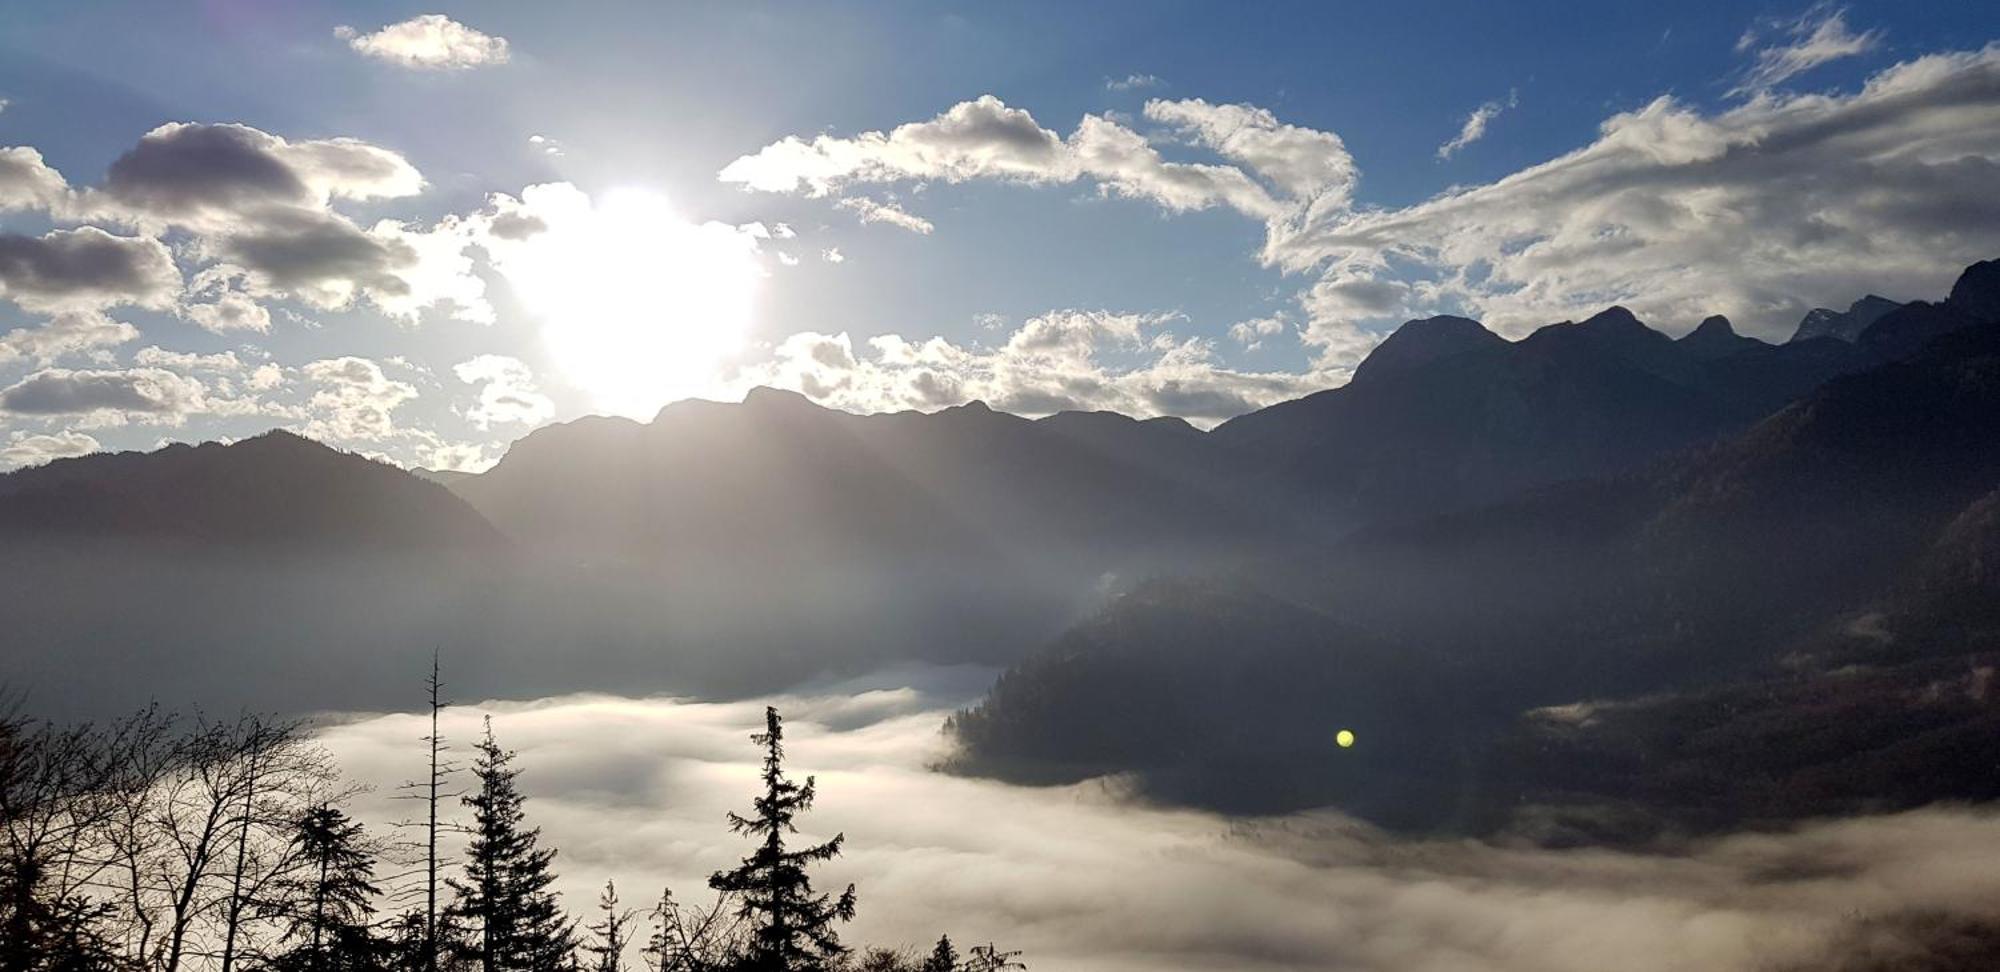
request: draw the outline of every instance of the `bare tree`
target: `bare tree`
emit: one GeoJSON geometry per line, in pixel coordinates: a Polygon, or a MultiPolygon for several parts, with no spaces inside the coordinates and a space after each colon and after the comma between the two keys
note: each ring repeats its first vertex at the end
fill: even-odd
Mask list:
{"type": "Polygon", "coordinates": [[[115,873],[128,958],[163,972],[175,972],[207,942],[218,942],[233,963],[244,945],[246,902],[257,899],[298,862],[286,834],[298,808],[333,797],[338,778],[324,752],[310,741],[302,723],[246,715],[233,722],[198,723],[188,732],[170,737],[138,739],[112,754],[120,771],[109,793],[116,798],[104,834],[109,870],[115,873]]]}
{"type": "Polygon", "coordinates": [[[675,899],[670,890],[663,890],[660,901],[649,915],[656,927],[641,954],[650,972],[716,972],[734,967],[746,949],[748,943],[747,924],[738,914],[739,906],[731,894],[719,893],[711,904],[704,907],[683,905],[675,899]]]}
{"type": "MultiPolygon", "coordinates": [[[[421,739],[427,751],[427,771],[424,778],[403,782],[398,799],[422,802],[418,820],[405,820],[397,827],[419,831],[412,858],[403,859],[415,865],[419,879],[414,890],[403,884],[403,890],[392,897],[409,903],[421,897],[421,929],[416,967],[424,972],[438,972],[444,936],[439,904],[439,835],[459,829],[440,815],[440,804],[459,800],[463,794],[450,788],[450,781],[459,768],[447,758],[450,747],[440,730],[440,715],[451,703],[444,697],[439,654],[435,650],[425,684],[430,732],[421,739]]],[[[409,873],[392,877],[407,880],[409,873]]]]}

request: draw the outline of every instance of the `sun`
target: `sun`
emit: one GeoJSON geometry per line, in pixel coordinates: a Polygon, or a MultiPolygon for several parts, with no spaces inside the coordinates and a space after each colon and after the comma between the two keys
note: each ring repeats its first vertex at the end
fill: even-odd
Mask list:
{"type": "Polygon", "coordinates": [[[694,223],[680,216],[659,193],[635,189],[615,190],[594,201],[573,186],[536,186],[523,193],[521,213],[541,224],[504,248],[497,262],[524,308],[537,319],[552,363],[570,383],[584,391],[598,410],[645,419],[665,403],[700,393],[712,385],[721,362],[742,348],[750,327],[760,275],[755,232],[718,222],[694,223]]]}

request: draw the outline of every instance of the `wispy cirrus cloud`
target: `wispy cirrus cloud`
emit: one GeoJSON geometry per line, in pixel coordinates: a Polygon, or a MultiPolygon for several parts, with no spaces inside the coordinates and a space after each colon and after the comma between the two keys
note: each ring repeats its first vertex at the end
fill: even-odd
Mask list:
{"type": "Polygon", "coordinates": [[[1107,90],[1119,92],[1156,88],[1165,86],[1166,82],[1158,76],[1148,73],[1134,73],[1116,78],[1106,78],[1104,84],[1107,90]]]}
{"type": "Polygon", "coordinates": [[[1491,121],[1505,111],[1518,105],[1517,94],[1511,91],[1506,99],[1485,102],[1473,110],[1466,118],[1455,136],[1438,147],[1436,154],[1440,160],[1448,159],[1464,148],[1484,138],[1491,121]]]}
{"type": "Polygon", "coordinates": [[[1829,62],[1865,53],[1876,48],[1883,36],[1880,30],[1871,30],[1855,33],[1845,21],[1846,9],[1821,3],[1792,19],[1759,21],[1739,38],[1736,47],[1739,53],[1754,52],[1754,59],[1731,94],[1742,95],[1763,92],[1829,62]]]}

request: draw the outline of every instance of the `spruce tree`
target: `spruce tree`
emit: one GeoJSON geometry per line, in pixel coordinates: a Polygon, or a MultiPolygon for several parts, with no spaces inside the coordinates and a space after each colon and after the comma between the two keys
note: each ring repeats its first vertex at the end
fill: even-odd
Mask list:
{"type": "Polygon", "coordinates": [[[286,881],[281,910],[290,924],[287,936],[298,943],[280,961],[281,968],[328,972],[378,968],[387,954],[386,943],[378,941],[371,928],[375,899],[380,892],[373,882],[373,857],[363,839],[363,827],[337,808],[324,804],[308,809],[296,823],[293,843],[300,866],[298,875],[286,881]]]}
{"type": "Polygon", "coordinates": [[[921,967],[921,972],[957,972],[959,961],[955,947],[947,935],[941,935],[933,951],[921,967]]]}
{"type": "Polygon", "coordinates": [[[814,892],[806,867],[839,855],[844,836],[837,835],[827,842],[797,850],[787,849],[785,837],[795,832],[795,817],[811,808],[815,795],[815,780],[809,776],[802,785],[789,780],[783,772],[782,722],[774,706],[766,709],[766,731],[751,738],[765,749],[762,777],[764,793],[753,801],[752,815],[728,814],[731,829],[759,840],[756,850],[734,869],[714,873],[710,879],[711,888],[740,897],[739,915],[754,925],[742,967],[755,972],[817,972],[830,968],[848,950],[841,945],[834,924],[852,919],[855,908],[855,890],[851,884],[837,900],[814,892]]]}
{"type": "Polygon", "coordinates": [[[515,754],[500,747],[494,738],[489,717],[473,771],[477,786],[462,800],[473,812],[472,838],[467,846],[463,880],[449,881],[455,895],[452,913],[468,924],[466,941],[459,947],[481,972],[553,972],[574,968],[574,928],[561,911],[556,894],[549,889],[555,878],[551,867],[556,851],[539,847],[539,829],[524,828],[523,798],[515,782],[520,771],[510,766],[515,754]]]}

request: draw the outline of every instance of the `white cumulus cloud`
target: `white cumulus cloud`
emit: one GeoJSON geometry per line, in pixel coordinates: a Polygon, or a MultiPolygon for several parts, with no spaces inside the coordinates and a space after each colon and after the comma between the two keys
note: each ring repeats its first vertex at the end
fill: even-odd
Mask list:
{"type": "Polygon", "coordinates": [[[506,63],[510,58],[509,44],[505,38],[487,34],[439,14],[425,14],[366,33],[347,26],[336,27],[335,36],[347,41],[352,49],[366,56],[409,68],[439,70],[458,70],[506,63]]]}

